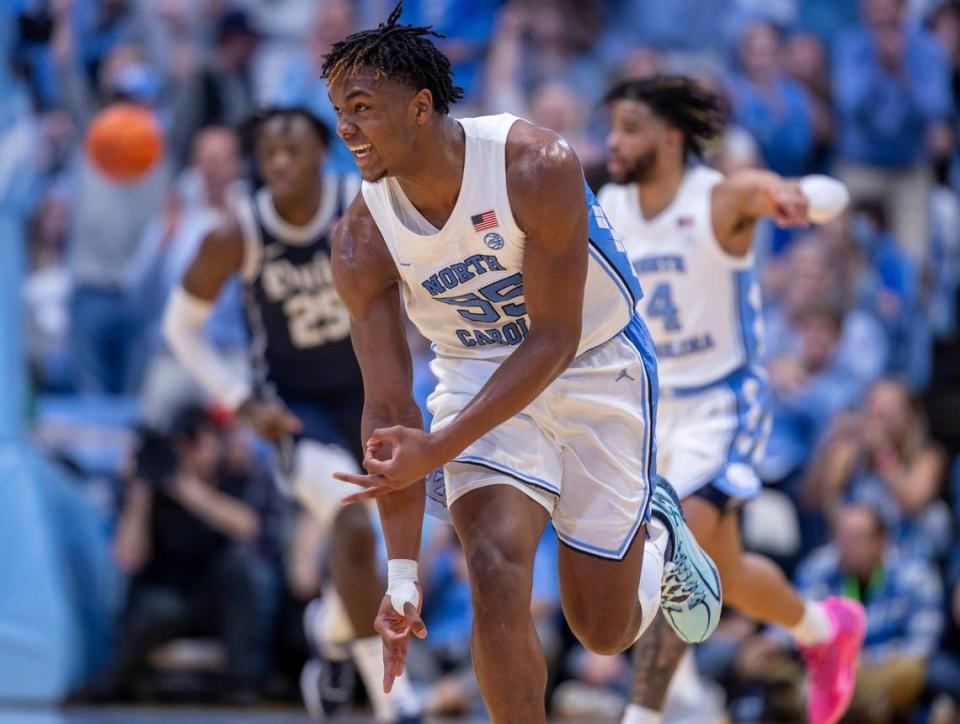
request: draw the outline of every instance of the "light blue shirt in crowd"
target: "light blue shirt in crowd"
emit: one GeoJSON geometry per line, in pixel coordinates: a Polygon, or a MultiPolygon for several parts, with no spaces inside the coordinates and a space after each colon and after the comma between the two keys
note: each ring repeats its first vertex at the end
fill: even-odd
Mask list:
{"type": "Polygon", "coordinates": [[[837,118],[839,128],[838,153],[839,160],[890,168],[906,168],[926,160],[926,135],[932,121],[948,121],[952,110],[948,64],[942,48],[930,34],[918,28],[908,28],[903,71],[897,77],[881,66],[877,58],[872,34],[864,28],[856,28],[841,35],[834,49],[833,79],[837,118]]]}

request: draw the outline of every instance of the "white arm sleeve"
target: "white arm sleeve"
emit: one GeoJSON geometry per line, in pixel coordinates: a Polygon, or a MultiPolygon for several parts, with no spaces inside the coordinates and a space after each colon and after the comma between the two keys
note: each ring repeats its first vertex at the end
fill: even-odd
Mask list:
{"type": "Polygon", "coordinates": [[[250,383],[239,377],[204,336],[202,327],[212,313],[213,304],[190,294],[181,287],[177,287],[172,293],[166,307],[163,322],[164,337],[177,358],[216,401],[233,411],[251,395],[252,389],[250,383]]]}

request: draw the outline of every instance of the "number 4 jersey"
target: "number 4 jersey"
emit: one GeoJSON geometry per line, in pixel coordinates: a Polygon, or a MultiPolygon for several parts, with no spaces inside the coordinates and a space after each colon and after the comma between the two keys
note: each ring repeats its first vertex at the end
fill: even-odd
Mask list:
{"type": "MultiPolygon", "coordinates": [[[[386,177],[374,183],[363,182],[363,195],[398,268],[408,315],[424,336],[432,341],[438,357],[504,359],[531,331],[526,311],[522,276],[525,235],[516,225],[508,197],[506,175],[505,146],[510,129],[519,119],[507,114],[458,120],[465,131],[465,160],[460,192],[452,213],[441,230],[425,219],[407,198],[396,179],[386,177]]],[[[639,284],[626,256],[591,191],[584,184],[589,226],[589,266],[584,298],[582,333],[579,349],[581,353],[611,339],[625,328],[641,295],[639,284]]]]}
{"type": "Polygon", "coordinates": [[[245,253],[242,274],[246,291],[246,317],[251,332],[253,373],[259,388],[269,387],[284,399],[342,399],[362,389],[361,377],[350,339],[349,314],[336,293],[332,279],[329,235],[335,222],[356,194],[359,179],[338,177],[332,174],[323,177],[321,206],[312,220],[303,226],[292,225],[279,216],[268,188],[262,188],[251,198],[242,200],[237,209],[245,241],[245,253]]]}
{"type": "Polygon", "coordinates": [[[689,168],[675,198],[666,209],[653,219],[643,219],[636,185],[607,184],[598,196],[622,240],[647,295],[638,308],[646,320],[655,344],[661,388],[678,390],[703,387],[722,380],[738,369],[758,364],[759,347],[762,342],[761,300],[752,253],[740,259],[724,253],[715,238],[712,226],[711,191],[723,178],[721,174],[702,165],[689,168]]]}

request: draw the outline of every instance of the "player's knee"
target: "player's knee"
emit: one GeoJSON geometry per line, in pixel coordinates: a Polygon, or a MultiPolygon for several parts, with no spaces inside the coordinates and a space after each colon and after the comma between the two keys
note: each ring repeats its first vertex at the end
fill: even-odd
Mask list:
{"type": "Polygon", "coordinates": [[[516,617],[518,611],[529,607],[529,590],[530,584],[527,567],[518,556],[513,554],[508,546],[492,540],[485,540],[474,545],[465,551],[473,592],[475,614],[478,619],[484,619],[504,617],[516,617]]]}
{"type": "Polygon", "coordinates": [[[596,654],[603,655],[613,655],[618,654],[629,648],[636,636],[639,624],[631,630],[617,622],[595,618],[575,622],[568,619],[571,629],[577,638],[587,649],[596,654]]]}

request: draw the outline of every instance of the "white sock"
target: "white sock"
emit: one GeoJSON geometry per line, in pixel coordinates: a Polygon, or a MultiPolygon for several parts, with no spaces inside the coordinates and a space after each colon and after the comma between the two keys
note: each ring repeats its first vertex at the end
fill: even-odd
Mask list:
{"type": "Polygon", "coordinates": [[[647,526],[647,537],[645,544],[638,596],[641,604],[642,618],[640,627],[634,641],[640,637],[653,621],[660,608],[661,582],[663,571],[666,545],[669,537],[666,529],[659,521],[651,520],[647,526]]]}
{"type": "Polygon", "coordinates": [[[345,644],[355,638],[354,630],[343,604],[338,594],[332,588],[321,597],[310,602],[305,610],[304,619],[305,632],[309,641],[320,650],[324,644],[345,644]]]}
{"type": "Polygon", "coordinates": [[[787,629],[793,638],[802,646],[813,646],[828,640],[832,634],[832,626],[829,616],[821,605],[817,602],[806,600],[804,608],[804,612],[799,622],[793,626],[787,629]]]}
{"type": "Polygon", "coordinates": [[[632,703],[627,706],[620,724],[659,724],[662,720],[662,713],[642,706],[638,704],[632,703]]]}
{"type": "Polygon", "coordinates": [[[419,701],[406,675],[395,679],[390,695],[383,693],[383,675],[382,642],[378,635],[351,642],[350,649],[371,703],[377,720],[387,722],[392,721],[402,716],[414,716],[420,712],[419,701]]]}

